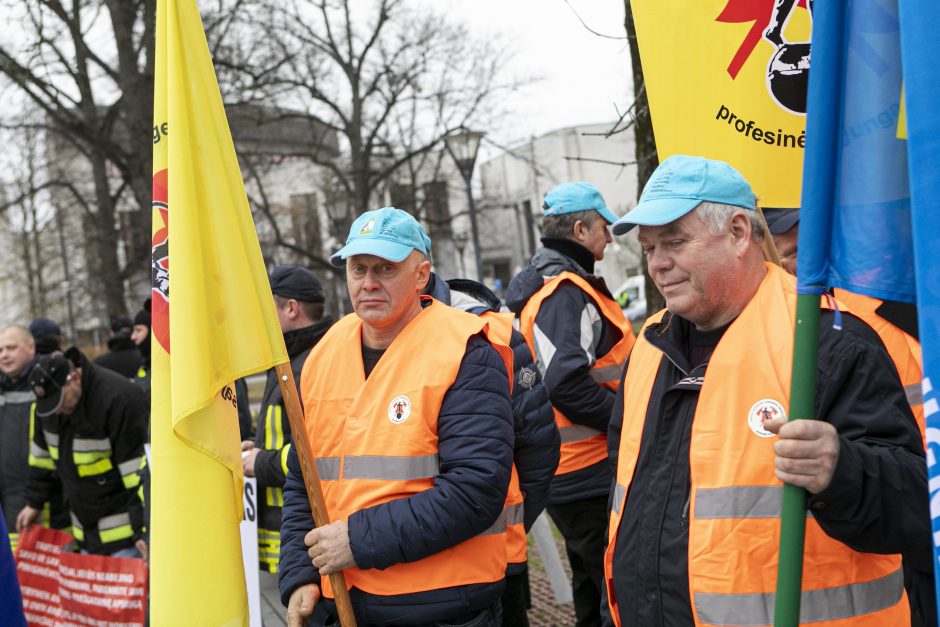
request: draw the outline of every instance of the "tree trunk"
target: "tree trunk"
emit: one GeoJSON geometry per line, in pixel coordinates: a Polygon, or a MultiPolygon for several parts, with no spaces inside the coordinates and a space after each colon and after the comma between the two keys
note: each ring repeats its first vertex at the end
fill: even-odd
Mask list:
{"type": "MultiPolygon", "coordinates": [[[[631,0],[625,0],[625,26],[629,44],[635,99],[634,107],[635,157],[637,165],[637,186],[639,194],[659,163],[656,151],[655,139],[651,119],[647,94],[644,81],[638,42],[631,4],[631,0]]],[[[652,315],[665,307],[665,302],[658,289],[650,278],[645,255],[642,262],[645,276],[645,289],[647,304],[647,314],[652,315]]]]}

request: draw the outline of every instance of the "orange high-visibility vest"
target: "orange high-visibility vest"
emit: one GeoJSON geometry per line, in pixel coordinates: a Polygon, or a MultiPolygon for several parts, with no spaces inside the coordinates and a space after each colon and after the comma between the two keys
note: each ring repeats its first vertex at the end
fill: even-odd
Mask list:
{"type": "Polygon", "coordinates": [[[862,319],[879,335],[897,369],[909,403],[920,430],[926,448],[926,428],[923,404],[924,400],[921,386],[922,378],[919,343],[914,338],[879,315],[876,310],[884,301],[869,296],[858,294],[839,288],[834,290],[836,299],[846,305],[851,313],[862,319]]]}
{"type": "MultiPolygon", "coordinates": [[[[518,474],[515,464],[513,464],[510,483],[502,515],[506,520],[507,561],[511,564],[525,563],[527,559],[527,542],[524,524],[524,498],[520,488],[518,474]]],[[[506,346],[510,346],[511,336],[513,329],[513,314],[488,311],[481,315],[488,325],[487,335],[494,338],[506,346]]],[[[514,374],[511,368],[509,372],[510,384],[512,390],[514,374]]]]}
{"type": "MultiPolygon", "coordinates": [[[[362,322],[354,313],[346,316],[333,326],[312,351],[301,374],[301,390],[305,411],[305,434],[318,469],[326,505],[332,520],[346,520],[354,512],[431,489],[439,472],[437,422],[444,396],[455,381],[469,338],[488,329],[487,321],[432,300],[397,336],[366,380],[361,353],[362,322]]],[[[375,595],[400,595],[455,586],[497,582],[505,576],[506,554],[505,518],[501,515],[488,530],[451,548],[414,562],[396,564],[383,570],[351,568],[344,570],[347,585],[375,595]]],[[[496,344],[490,339],[512,373],[512,355],[508,346],[496,344]]],[[[329,578],[320,579],[324,596],[334,598],[329,578]]]]}
{"type": "MultiPolygon", "coordinates": [[[[527,302],[520,315],[520,329],[533,355],[537,355],[534,335],[535,319],[543,303],[565,281],[571,282],[588,295],[594,302],[605,321],[621,330],[622,337],[608,353],[598,358],[591,370],[591,376],[599,385],[612,390],[618,390],[623,368],[635,340],[634,334],[621,309],[614,300],[599,292],[584,279],[575,273],[566,271],[546,281],[542,288],[527,302]]],[[[561,438],[560,459],[556,475],[573,472],[595,464],[607,458],[607,434],[585,426],[574,424],[557,409],[552,407],[561,438]]],[[[572,320],[571,324],[576,327],[580,324],[580,320],[572,320]]]]}
{"type": "MultiPolygon", "coordinates": [[[[761,428],[761,415],[789,408],[791,369],[796,303],[795,279],[777,267],[767,263],[768,272],[754,297],[724,334],[709,361],[692,424],[690,455],[691,493],[688,552],[690,598],[695,625],[772,625],[778,562],[780,514],[783,485],[774,475],[774,444],[777,440],[761,428]]],[[[800,621],[834,627],[909,625],[909,607],[904,590],[900,556],[859,553],[827,535],[811,516],[806,522],[800,621]]],[[[638,457],[650,396],[664,354],[644,339],[642,331],[630,358],[625,385],[623,425],[605,561],[605,577],[610,606],[616,625],[621,625],[612,573],[620,523],[638,457]]],[[[646,326],[660,321],[665,311],[649,319],[646,326]]]]}

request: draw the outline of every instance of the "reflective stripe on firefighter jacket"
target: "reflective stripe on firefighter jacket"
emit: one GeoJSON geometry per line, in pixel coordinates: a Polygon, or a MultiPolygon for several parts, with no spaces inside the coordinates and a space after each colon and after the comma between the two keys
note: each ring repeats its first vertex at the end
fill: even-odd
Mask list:
{"type": "MultiPolygon", "coordinates": [[[[793,333],[780,331],[795,327],[796,292],[794,279],[772,265],[754,297],[725,332],[708,363],[692,423],[690,455],[691,488],[688,558],[690,596],[695,625],[772,625],[778,559],[782,483],[774,476],[774,437],[761,437],[761,410],[789,407],[793,333]]],[[[837,627],[909,624],[909,607],[904,591],[900,556],[859,553],[827,535],[813,518],[807,516],[801,603],[801,622],[837,627]]],[[[623,427],[605,558],[605,578],[610,606],[616,625],[620,624],[612,570],[621,516],[640,451],[643,426],[655,379],[664,355],[641,335],[630,357],[625,383],[623,427]]],[[[646,325],[662,320],[662,312],[651,318],[646,325]]]]}
{"type": "MultiPolygon", "coordinates": [[[[437,419],[445,394],[455,382],[469,338],[488,329],[486,320],[427,298],[428,304],[399,334],[366,380],[360,349],[362,321],[353,313],[336,323],[311,352],[308,360],[321,366],[302,370],[301,392],[305,409],[305,435],[316,462],[330,520],[344,520],[357,511],[430,490],[438,473],[437,419]]],[[[383,570],[351,568],[344,570],[347,587],[378,595],[400,595],[462,585],[496,582],[504,578],[507,560],[505,522],[501,515],[488,530],[451,548],[413,562],[395,564],[383,570]]],[[[512,374],[512,349],[489,338],[512,374]]],[[[325,597],[335,597],[328,577],[320,581],[325,597]]]]}
{"type": "MultiPolygon", "coordinates": [[[[622,337],[608,353],[598,358],[591,369],[591,377],[600,385],[614,391],[618,389],[623,368],[635,340],[632,330],[621,309],[614,300],[599,292],[584,279],[573,272],[566,271],[548,280],[542,288],[528,300],[520,315],[520,329],[533,355],[537,355],[534,337],[535,321],[542,304],[564,281],[570,281],[589,296],[597,306],[600,314],[609,324],[620,329],[622,337]]],[[[582,425],[575,424],[553,407],[555,418],[561,437],[561,455],[556,475],[573,472],[595,464],[607,458],[607,434],[582,425]]]]}
{"type": "MultiPolygon", "coordinates": [[[[505,520],[507,545],[507,561],[511,564],[518,564],[525,563],[527,559],[527,542],[524,524],[524,498],[519,486],[518,471],[513,463],[510,482],[504,507],[501,517],[505,520]]],[[[500,313],[492,311],[486,311],[481,316],[488,324],[487,335],[496,339],[504,345],[509,346],[513,329],[513,315],[509,313],[500,313]]],[[[510,369],[509,374],[511,392],[513,383],[513,373],[510,369]]]]}
{"type": "Polygon", "coordinates": [[[885,301],[837,288],[834,292],[837,300],[845,304],[851,313],[862,319],[879,335],[896,367],[913,414],[923,437],[926,451],[926,428],[924,410],[924,399],[921,386],[922,376],[919,342],[911,336],[878,314],[877,309],[885,301]]]}

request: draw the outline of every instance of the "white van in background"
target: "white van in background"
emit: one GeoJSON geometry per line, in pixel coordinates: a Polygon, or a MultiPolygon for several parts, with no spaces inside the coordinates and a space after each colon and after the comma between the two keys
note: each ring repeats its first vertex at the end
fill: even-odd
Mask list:
{"type": "Polygon", "coordinates": [[[645,275],[636,275],[626,279],[626,280],[613,294],[614,298],[621,307],[625,315],[630,322],[643,321],[646,317],[645,275]]]}

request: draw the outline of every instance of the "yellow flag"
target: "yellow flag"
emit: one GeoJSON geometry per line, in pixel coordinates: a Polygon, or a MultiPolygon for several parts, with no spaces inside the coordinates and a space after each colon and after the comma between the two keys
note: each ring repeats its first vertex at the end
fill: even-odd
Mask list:
{"type": "Polygon", "coordinates": [[[806,0],[632,0],[632,4],[658,154],[661,160],[675,154],[700,155],[729,162],[748,179],[763,207],[799,208],[805,135],[805,107],[810,55],[811,15],[806,0]]]}
{"type": "Polygon", "coordinates": [[[151,578],[151,624],[157,627],[168,625],[248,625],[248,610],[239,534],[242,482],[239,436],[233,380],[288,360],[203,28],[195,0],[158,0],[157,15],[153,143],[152,439],[151,578]]]}

